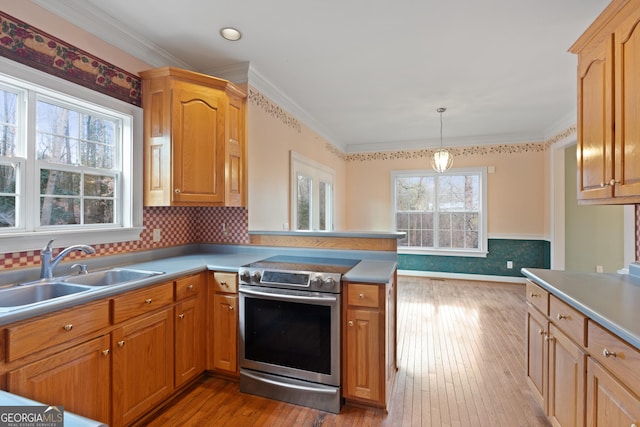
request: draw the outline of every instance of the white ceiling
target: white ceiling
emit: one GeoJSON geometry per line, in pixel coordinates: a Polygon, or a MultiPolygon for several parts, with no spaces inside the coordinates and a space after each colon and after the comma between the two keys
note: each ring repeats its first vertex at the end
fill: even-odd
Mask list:
{"type": "Polygon", "coordinates": [[[609,0],[314,0],[32,0],[153,66],[173,65],[223,77],[229,66],[244,63],[244,80],[268,96],[335,145],[348,152],[433,147],[439,145],[440,123],[436,108],[446,106],[443,129],[445,146],[541,141],[575,123],[576,85],[576,57],[566,51],[605,7],[609,0]],[[217,32],[226,25],[240,29],[244,35],[239,42],[225,41],[217,32]]]}

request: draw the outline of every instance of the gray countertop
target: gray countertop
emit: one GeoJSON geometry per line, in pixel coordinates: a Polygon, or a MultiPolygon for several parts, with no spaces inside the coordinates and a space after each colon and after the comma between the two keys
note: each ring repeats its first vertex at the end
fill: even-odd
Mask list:
{"type": "MultiPolygon", "coordinates": [[[[242,266],[278,254],[291,254],[322,257],[327,256],[355,259],[359,260],[358,264],[343,276],[345,280],[384,284],[391,279],[397,266],[396,253],[365,251],[323,250],[305,250],[286,248],[256,248],[245,246],[203,245],[185,254],[171,252],[169,257],[166,252],[160,251],[158,253],[165,256],[155,258],[152,253],[132,254],[113,257],[111,265],[107,260],[101,259],[98,267],[89,266],[90,271],[97,268],[120,267],[159,271],[164,274],[141,280],[117,285],[96,287],[88,291],[53,299],[48,301],[16,309],[0,309],[0,325],[6,324],[59,310],[158,283],[207,270],[235,272],[242,266]]],[[[8,277],[16,281],[16,273],[11,273],[8,277]]],[[[67,271],[63,264],[57,268],[62,272],[67,271]]],[[[0,285],[2,282],[2,275],[0,275],[0,285]]]]}
{"type": "Polygon", "coordinates": [[[588,317],[640,350],[640,278],[624,274],[582,273],[540,269],[532,269],[526,268],[521,270],[524,275],[588,317]]]}
{"type": "Polygon", "coordinates": [[[329,237],[379,238],[394,238],[399,239],[404,237],[407,233],[401,232],[366,231],[311,231],[301,230],[303,231],[283,230],[278,231],[270,230],[257,230],[248,232],[249,235],[272,235],[295,236],[329,237]]]}

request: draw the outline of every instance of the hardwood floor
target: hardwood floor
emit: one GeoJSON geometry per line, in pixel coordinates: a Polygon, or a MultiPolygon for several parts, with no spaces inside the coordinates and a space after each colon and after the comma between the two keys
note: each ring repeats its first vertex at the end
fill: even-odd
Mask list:
{"type": "Polygon", "coordinates": [[[338,415],[240,393],[238,384],[217,378],[205,378],[196,386],[188,390],[145,425],[152,426],[301,426],[320,427],[343,426],[550,426],[526,388],[524,361],[524,333],[525,311],[524,285],[406,277],[398,277],[398,372],[389,412],[345,406],[338,415]]]}

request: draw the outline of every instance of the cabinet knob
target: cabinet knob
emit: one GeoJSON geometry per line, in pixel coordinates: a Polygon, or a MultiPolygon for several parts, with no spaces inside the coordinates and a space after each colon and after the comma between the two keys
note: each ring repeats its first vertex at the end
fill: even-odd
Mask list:
{"type": "Polygon", "coordinates": [[[360,299],[364,299],[365,297],[366,296],[362,293],[360,293],[359,296],[360,299]]]}
{"type": "Polygon", "coordinates": [[[193,289],[193,284],[192,286],[191,284],[187,286],[187,290],[192,291],[193,289]]]}
{"type": "Polygon", "coordinates": [[[602,354],[603,352],[603,356],[607,358],[612,357],[617,357],[617,356],[616,352],[612,352],[607,349],[608,348],[604,348],[602,354]]]}
{"type": "Polygon", "coordinates": [[[230,311],[234,309],[235,308],[231,305],[229,305],[229,309],[230,311]]]}
{"type": "Polygon", "coordinates": [[[354,327],[354,322],[350,320],[349,322],[348,320],[348,326],[352,327],[353,325],[354,327]]]}
{"type": "Polygon", "coordinates": [[[541,330],[540,328],[538,332],[539,334],[540,335],[544,335],[545,333],[545,332],[541,327],[541,330]]]}
{"type": "Polygon", "coordinates": [[[152,303],[152,299],[148,298],[150,299],[146,299],[145,302],[146,304],[150,304],[152,303]]]}
{"type": "Polygon", "coordinates": [[[184,319],[185,315],[183,312],[182,314],[178,315],[179,320],[180,319],[184,319]]]}
{"type": "Polygon", "coordinates": [[[102,351],[102,353],[105,357],[106,356],[110,353],[110,350],[108,349],[106,349],[102,351]]]}
{"type": "Polygon", "coordinates": [[[547,342],[552,341],[554,338],[552,336],[548,335],[546,335],[544,339],[546,343],[547,342]]]}
{"type": "Polygon", "coordinates": [[[569,317],[568,315],[564,315],[560,313],[558,313],[556,317],[557,317],[558,320],[562,320],[570,318],[569,317]]]}
{"type": "Polygon", "coordinates": [[[609,183],[609,185],[613,187],[617,184],[619,184],[619,181],[614,180],[616,179],[611,179],[609,183]]]}
{"type": "Polygon", "coordinates": [[[174,189],[174,193],[176,194],[180,194],[181,192],[181,190],[179,189],[174,189]]]}
{"type": "Polygon", "coordinates": [[[119,347],[123,347],[125,345],[125,341],[123,340],[119,341],[117,343],[119,347]]]}
{"type": "Polygon", "coordinates": [[[73,327],[73,325],[71,324],[66,324],[68,325],[64,325],[63,328],[66,331],[71,331],[73,327]]]}
{"type": "Polygon", "coordinates": [[[222,281],[220,282],[221,286],[228,287],[228,285],[226,281],[222,281]]]}

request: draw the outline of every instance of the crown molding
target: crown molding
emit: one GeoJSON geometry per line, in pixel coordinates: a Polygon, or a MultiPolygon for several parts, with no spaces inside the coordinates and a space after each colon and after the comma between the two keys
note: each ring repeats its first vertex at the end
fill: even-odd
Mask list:
{"type": "Polygon", "coordinates": [[[249,74],[250,62],[249,61],[217,67],[204,71],[204,74],[207,74],[230,81],[236,84],[241,84],[248,83],[249,79],[249,74]]]}
{"type": "Polygon", "coordinates": [[[111,44],[121,50],[149,64],[153,67],[159,67],[168,65],[190,70],[194,69],[191,65],[179,59],[139,34],[121,24],[117,19],[98,11],[84,0],[58,0],[54,1],[40,0],[31,0],[36,4],[82,29],[111,44]]]}

